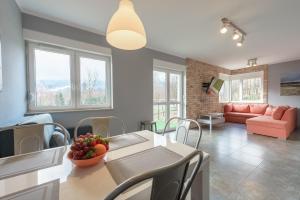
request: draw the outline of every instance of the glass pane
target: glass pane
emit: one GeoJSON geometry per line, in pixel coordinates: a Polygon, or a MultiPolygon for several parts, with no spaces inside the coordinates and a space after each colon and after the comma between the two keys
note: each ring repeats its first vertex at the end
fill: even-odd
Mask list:
{"type": "MultiPolygon", "coordinates": [[[[181,117],[180,104],[170,104],[170,118],[175,117],[181,117]]],[[[177,124],[178,124],[177,120],[172,120],[170,124],[170,128],[176,128],[177,124]]]]}
{"type": "Polygon", "coordinates": [[[180,92],[181,86],[180,88],[181,84],[180,85],[181,81],[181,76],[178,74],[172,74],[171,72],[170,77],[170,101],[175,101],[179,102],[180,100],[180,92]]]}
{"type": "Polygon", "coordinates": [[[219,101],[222,102],[228,102],[229,100],[229,90],[230,92],[229,88],[230,90],[229,86],[230,88],[229,81],[227,80],[225,80],[223,85],[220,91],[219,96],[219,101]]]}
{"type": "Polygon", "coordinates": [[[242,80],[242,96],[243,100],[254,101],[256,101],[261,100],[262,94],[262,82],[261,78],[250,78],[252,79],[248,79],[242,80]]]}
{"type": "Polygon", "coordinates": [[[102,105],[106,104],[107,100],[106,93],[106,62],[102,60],[92,59],[93,58],[80,57],[80,84],[81,90],[80,101],[81,105],[102,105]]]}
{"type": "Polygon", "coordinates": [[[167,84],[166,78],[166,74],[165,72],[155,71],[153,73],[153,96],[154,102],[165,102],[167,101],[166,88],[166,82],[167,84]]]}
{"type": "Polygon", "coordinates": [[[154,105],[153,108],[153,118],[155,122],[156,120],[157,125],[157,129],[159,130],[163,130],[165,126],[166,122],[167,115],[166,110],[166,105],[154,105]]]}
{"type": "Polygon", "coordinates": [[[34,49],[35,62],[35,66],[36,88],[36,107],[62,107],[71,105],[71,91],[70,68],[70,55],[60,53],[56,53],[38,49],[34,49]]]}
{"type": "Polygon", "coordinates": [[[231,101],[240,101],[240,80],[232,80],[231,83],[231,101]]]}

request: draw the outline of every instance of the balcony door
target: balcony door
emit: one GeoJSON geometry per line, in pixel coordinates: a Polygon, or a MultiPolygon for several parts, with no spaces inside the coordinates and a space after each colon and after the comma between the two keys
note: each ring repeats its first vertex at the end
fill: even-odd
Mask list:
{"type": "MultiPolygon", "coordinates": [[[[168,119],[177,116],[183,117],[183,72],[171,70],[166,69],[154,68],[153,75],[153,118],[155,122],[156,120],[158,130],[161,131],[163,130],[168,119]]],[[[168,128],[171,129],[175,128],[175,122],[172,122],[168,128]]]]}

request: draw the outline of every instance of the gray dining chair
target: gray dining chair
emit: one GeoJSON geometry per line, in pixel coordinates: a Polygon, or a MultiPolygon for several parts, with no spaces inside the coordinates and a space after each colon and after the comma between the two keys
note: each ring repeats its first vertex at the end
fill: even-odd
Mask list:
{"type": "Polygon", "coordinates": [[[107,116],[105,117],[91,117],[85,118],[79,121],[76,126],[74,132],[74,136],[76,139],[78,135],[78,131],[81,126],[85,124],[88,124],[92,126],[92,130],[93,134],[105,136],[103,137],[110,137],[110,123],[114,120],[121,124],[121,128],[122,134],[125,134],[126,132],[126,126],[123,120],[115,116],[107,116]]]}
{"type": "MultiPolygon", "coordinates": [[[[175,133],[176,133],[175,138],[175,140],[182,143],[193,147],[197,149],[199,148],[200,140],[201,142],[202,133],[202,129],[199,123],[195,120],[191,119],[187,119],[179,117],[173,117],[168,120],[162,133],[162,135],[165,135],[166,134],[168,130],[170,124],[176,120],[177,120],[176,128],[175,133]],[[196,128],[196,133],[195,131],[192,136],[190,133],[190,129],[192,128],[196,128]],[[191,123],[195,125],[195,127],[191,127],[191,123]]],[[[168,132],[168,133],[172,133],[170,132],[168,132]]]]}
{"type": "Polygon", "coordinates": [[[185,200],[193,182],[197,174],[200,169],[203,159],[203,155],[202,151],[196,150],[195,151],[183,158],[177,162],[170,165],[147,172],[133,177],[127,180],[122,183],[103,200],[113,200],[121,194],[132,187],[138,185],[144,181],[152,179],[152,185],[150,190],[145,190],[139,193],[135,196],[128,198],[131,200],[136,200],[140,199],[147,200],[145,199],[156,200],[185,200]],[[198,157],[198,159],[190,175],[189,176],[189,171],[191,160],[196,157],[198,157]]]}
{"type": "Polygon", "coordinates": [[[26,124],[11,126],[3,128],[0,129],[0,131],[11,130],[13,130],[14,142],[14,155],[16,155],[28,153],[43,150],[45,147],[45,138],[44,133],[47,126],[52,126],[58,128],[63,135],[62,142],[59,142],[64,146],[68,145],[69,134],[67,130],[61,125],[57,123],[49,122],[50,123],[30,124],[26,124]]]}

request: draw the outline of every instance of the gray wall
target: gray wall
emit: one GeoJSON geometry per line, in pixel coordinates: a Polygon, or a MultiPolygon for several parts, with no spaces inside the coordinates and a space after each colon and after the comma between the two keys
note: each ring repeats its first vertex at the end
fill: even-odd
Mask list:
{"type": "MultiPolygon", "coordinates": [[[[96,116],[115,115],[120,117],[125,120],[129,131],[133,131],[137,130],[139,122],[142,120],[152,119],[153,91],[152,81],[153,69],[153,60],[154,58],[176,63],[181,64],[185,63],[184,59],[173,56],[145,48],[137,51],[125,51],[112,48],[113,74],[114,106],[113,111],[93,111],[75,112],[53,113],[54,120],[68,127],[72,127],[81,119],[90,116],[96,116]]],[[[109,47],[104,36],[78,29],[54,22],[29,15],[23,13],[23,26],[24,28],[51,34],[93,44],[109,47]]]]}
{"type": "Polygon", "coordinates": [[[284,75],[290,73],[300,73],[300,60],[296,61],[294,61],[276,64],[270,65],[269,68],[269,81],[268,98],[269,104],[276,105],[288,105],[293,106],[298,108],[298,128],[300,125],[300,96],[280,96],[280,83],[281,75],[284,75]]]}
{"type": "Polygon", "coordinates": [[[3,89],[0,93],[0,124],[4,125],[7,123],[12,123],[17,120],[23,116],[26,110],[26,105],[25,96],[26,92],[25,65],[25,56],[24,43],[22,33],[21,14],[14,0],[0,0],[0,34],[2,45],[2,56],[3,78],[3,89]]]}

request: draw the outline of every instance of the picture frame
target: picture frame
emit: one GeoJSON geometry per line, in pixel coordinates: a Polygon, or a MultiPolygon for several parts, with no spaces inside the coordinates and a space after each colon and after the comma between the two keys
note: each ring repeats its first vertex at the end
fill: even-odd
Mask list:
{"type": "Polygon", "coordinates": [[[300,96],[300,73],[298,72],[294,72],[296,73],[292,73],[281,75],[280,86],[280,96],[300,96]]]}

